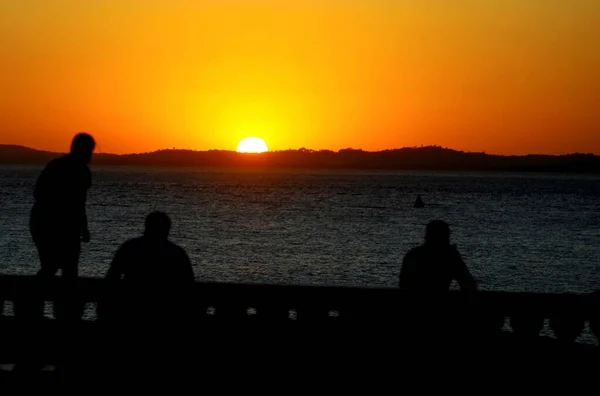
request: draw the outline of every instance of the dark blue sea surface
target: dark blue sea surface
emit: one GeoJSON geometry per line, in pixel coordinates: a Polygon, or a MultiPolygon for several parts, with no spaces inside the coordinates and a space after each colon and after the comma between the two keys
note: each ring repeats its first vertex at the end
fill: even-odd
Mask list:
{"type": "MultiPolygon", "coordinates": [[[[173,219],[172,239],[188,250],[198,280],[295,284],[344,285],[395,287],[403,255],[422,242],[425,224],[432,219],[443,219],[451,224],[453,239],[483,290],[586,292],[600,288],[600,177],[578,175],[416,172],[302,171],[265,171],[92,167],[94,183],[89,195],[88,211],[92,240],[82,251],[80,274],[103,277],[119,244],[142,233],[144,216],[153,210],[165,210],[173,219]],[[421,209],[411,207],[417,195],[421,194],[427,206],[421,209]]],[[[41,166],[0,166],[0,273],[34,274],[40,264],[28,230],[28,215],[33,202],[32,191],[41,166]]]]}

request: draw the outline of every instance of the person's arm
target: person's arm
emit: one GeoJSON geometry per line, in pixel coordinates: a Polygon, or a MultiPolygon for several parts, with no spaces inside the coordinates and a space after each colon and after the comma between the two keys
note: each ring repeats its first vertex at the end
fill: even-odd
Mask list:
{"type": "Polygon", "coordinates": [[[87,198],[87,193],[91,185],[91,174],[87,168],[86,168],[84,184],[84,187],[81,191],[81,195],[79,198],[79,217],[81,222],[80,227],[80,231],[83,242],[89,242],[90,238],[90,234],[88,226],[88,221],[86,208],[87,198]]]}
{"type": "Polygon", "coordinates": [[[82,242],[86,243],[90,241],[90,232],[88,226],[88,222],[86,209],[86,205],[87,193],[84,194],[83,202],[80,208],[80,215],[81,223],[80,227],[81,231],[81,238],[82,242]]]}
{"type": "Polygon", "coordinates": [[[404,257],[401,269],[399,276],[399,287],[405,289],[410,288],[414,283],[414,276],[415,268],[414,255],[412,251],[410,251],[404,257]]]}
{"type": "Polygon", "coordinates": [[[183,268],[182,268],[184,272],[183,275],[184,280],[188,283],[193,284],[195,281],[195,274],[192,267],[191,261],[185,250],[182,249],[182,260],[183,268]]]}
{"type": "Polygon", "coordinates": [[[108,271],[105,277],[106,280],[111,281],[120,281],[124,273],[125,267],[127,261],[125,255],[125,250],[122,245],[117,251],[112,261],[108,271]]]}
{"type": "Polygon", "coordinates": [[[41,172],[36,182],[34,192],[34,198],[36,202],[46,200],[46,195],[51,187],[50,185],[50,181],[54,172],[55,164],[54,160],[47,164],[41,172]]]}
{"type": "Polygon", "coordinates": [[[476,282],[474,278],[468,269],[461,256],[457,249],[455,252],[455,278],[459,285],[462,291],[475,291],[477,288],[476,282]]]}
{"type": "Polygon", "coordinates": [[[178,249],[177,260],[178,267],[177,281],[178,287],[177,292],[177,301],[172,308],[178,310],[181,318],[185,320],[192,320],[198,312],[197,300],[194,295],[195,276],[190,259],[184,249],[179,247],[178,249]]]}

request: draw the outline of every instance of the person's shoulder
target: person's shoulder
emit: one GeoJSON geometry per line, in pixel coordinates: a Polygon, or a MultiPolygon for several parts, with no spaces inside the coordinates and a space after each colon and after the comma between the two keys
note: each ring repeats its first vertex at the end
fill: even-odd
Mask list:
{"type": "Polygon", "coordinates": [[[167,241],[167,245],[169,249],[172,253],[177,255],[179,256],[183,256],[187,257],[188,256],[187,253],[184,248],[177,244],[171,241],[167,241]]]}
{"type": "Polygon", "coordinates": [[[422,246],[418,246],[411,249],[404,255],[403,262],[406,266],[406,264],[416,263],[423,254],[423,248],[422,246]]]}
{"type": "Polygon", "coordinates": [[[65,154],[61,156],[56,158],[51,162],[53,162],[58,165],[63,166],[71,166],[74,162],[74,160],[71,154],[65,154]]]}
{"type": "Polygon", "coordinates": [[[144,242],[143,237],[135,237],[137,238],[133,238],[126,241],[120,246],[120,250],[126,250],[124,251],[131,250],[141,247],[143,243],[144,242]]]}
{"type": "Polygon", "coordinates": [[[461,258],[460,252],[456,246],[457,245],[450,245],[448,249],[448,254],[454,258],[459,259],[461,258]]]}
{"type": "Polygon", "coordinates": [[[64,156],[60,156],[52,159],[47,163],[47,166],[55,166],[60,164],[64,162],[64,156]]]}
{"type": "Polygon", "coordinates": [[[84,164],[83,169],[83,175],[85,186],[88,188],[90,188],[92,183],[92,174],[90,169],[88,165],[86,164],[84,164]]]}
{"type": "Polygon", "coordinates": [[[425,247],[421,245],[413,248],[408,251],[405,256],[407,258],[415,257],[421,255],[425,252],[425,247]]]}
{"type": "Polygon", "coordinates": [[[464,262],[461,255],[459,251],[455,245],[451,245],[448,250],[447,253],[448,261],[453,265],[457,267],[461,267],[464,266],[464,262]]]}
{"type": "Polygon", "coordinates": [[[46,164],[45,169],[45,170],[50,171],[51,171],[63,166],[64,162],[64,156],[60,157],[58,157],[51,160],[46,164]]]}
{"type": "Polygon", "coordinates": [[[181,253],[185,253],[185,249],[179,245],[169,240],[168,242],[167,240],[167,246],[168,244],[169,248],[173,250],[181,253]]]}

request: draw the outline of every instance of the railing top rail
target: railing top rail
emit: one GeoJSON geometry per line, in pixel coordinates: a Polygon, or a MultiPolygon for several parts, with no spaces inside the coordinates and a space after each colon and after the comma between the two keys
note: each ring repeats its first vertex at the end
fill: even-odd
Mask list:
{"type": "MultiPolygon", "coordinates": [[[[451,291],[443,293],[417,293],[396,288],[307,285],[289,285],[242,283],[195,282],[193,293],[204,300],[227,301],[243,301],[250,306],[254,303],[266,303],[275,304],[279,302],[290,303],[311,300],[313,304],[336,305],[389,305],[425,302],[442,301],[452,304],[466,302],[504,309],[562,310],[576,306],[594,309],[600,306],[600,292],[583,294],[565,293],[510,292],[504,291],[482,291],[472,294],[467,294],[457,291],[451,291]]],[[[47,300],[53,300],[61,281],[58,277],[50,281],[42,281],[33,275],[12,275],[0,274],[0,300],[12,300],[33,291],[47,300]]],[[[80,277],[76,281],[79,297],[88,302],[94,302],[105,296],[106,292],[119,287],[115,284],[110,284],[102,278],[80,277]]],[[[157,294],[162,292],[159,286],[157,294]]]]}

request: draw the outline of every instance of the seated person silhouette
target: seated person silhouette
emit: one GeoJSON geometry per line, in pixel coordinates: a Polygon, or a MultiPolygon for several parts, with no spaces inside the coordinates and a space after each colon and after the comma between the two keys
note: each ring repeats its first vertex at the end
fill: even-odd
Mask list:
{"type": "Polygon", "coordinates": [[[471,291],[476,290],[476,283],[455,246],[450,244],[450,230],[447,222],[436,220],[429,223],[426,228],[425,243],[409,251],[404,258],[399,279],[399,286],[404,289],[432,292],[440,292],[448,290],[453,280],[457,281],[462,290],[471,291]]]}
{"type": "Polygon", "coordinates": [[[442,342],[449,339],[456,341],[457,337],[467,336],[470,332],[465,331],[469,326],[461,304],[453,304],[454,299],[448,299],[443,294],[449,290],[452,281],[456,280],[463,291],[476,291],[476,283],[466,266],[455,246],[450,244],[450,230],[448,224],[442,221],[436,220],[427,224],[424,244],[411,250],[405,255],[399,277],[399,288],[418,292],[419,296],[409,304],[405,304],[403,311],[405,324],[404,329],[410,333],[414,339],[442,342]]]}
{"type": "Polygon", "coordinates": [[[145,222],[145,230],[143,236],[132,239],[124,243],[118,250],[106,275],[106,279],[110,282],[122,280],[124,303],[122,308],[128,309],[127,316],[132,319],[139,320],[145,320],[153,316],[160,316],[163,320],[166,316],[175,317],[185,313],[180,311],[187,306],[190,299],[188,298],[195,281],[195,277],[190,260],[184,249],[175,244],[168,239],[172,222],[164,212],[153,212],[148,215],[145,222]]]}

